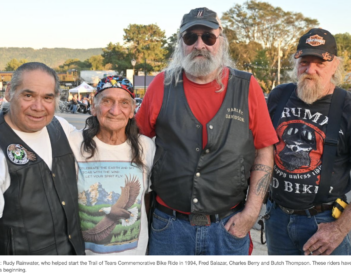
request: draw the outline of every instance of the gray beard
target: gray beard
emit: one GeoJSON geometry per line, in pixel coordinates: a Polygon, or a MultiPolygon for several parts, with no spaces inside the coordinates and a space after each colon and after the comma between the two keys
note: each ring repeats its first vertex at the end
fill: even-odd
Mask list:
{"type": "Polygon", "coordinates": [[[220,48],[218,52],[214,57],[209,51],[205,50],[194,50],[186,56],[184,58],[181,63],[184,70],[189,74],[196,77],[205,76],[206,76],[212,73],[218,69],[221,65],[221,57],[222,53],[220,48]],[[205,59],[199,60],[195,57],[199,55],[201,55],[206,58],[205,59]]]}
{"type": "Polygon", "coordinates": [[[297,94],[299,98],[303,101],[308,104],[312,104],[313,103],[323,96],[324,91],[324,87],[320,83],[319,79],[313,80],[308,80],[304,78],[304,75],[301,75],[298,80],[297,85],[297,94]],[[310,81],[314,81],[314,85],[308,85],[308,81],[309,83],[310,81]]]}

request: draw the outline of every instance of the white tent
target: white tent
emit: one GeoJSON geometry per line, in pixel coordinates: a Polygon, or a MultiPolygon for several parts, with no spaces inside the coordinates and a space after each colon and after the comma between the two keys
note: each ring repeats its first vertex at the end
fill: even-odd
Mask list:
{"type": "Polygon", "coordinates": [[[90,93],[95,91],[94,87],[91,86],[85,82],[83,82],[78,86],[69,90],[69,92],[75,94],[73,93],[78,93],[78,95],[81,93],[90,93]]]}

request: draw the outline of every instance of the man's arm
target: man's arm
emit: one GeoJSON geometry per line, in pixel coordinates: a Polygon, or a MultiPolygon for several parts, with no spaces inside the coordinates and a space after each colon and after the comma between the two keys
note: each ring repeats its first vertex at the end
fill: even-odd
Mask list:
{"type": "Polygon", "coordinates": [[[351,230],[351,207],[349,204],[344,210],[342,214],[338,219],[333,222],[319,224],[317,232],[307,241],[303,248],[305,255],[330,255],[340,244],[346,236],[351,230]]]}
{"type": "Polygon", "coordinates": [[[163,100],[164,80],[164,73],[159,73],[150,84],[148,88],[140,108],[136,115],[136,120],[141,134],[145,135],[151,138],[155,136],[155,131],[156,123],[159,113],[161,109],[163,100]]]}
{"type": "Polygon", "coordinates": [[[258,148],[254,164],[251,170],[249,192],[245,207],[243,211],[235,215],[229,220],[225,226],[228,232],[235,236],[239,238],[243,238],[249,231],[255,223],[257,219],[261,209],[263,200],[266,194],[270,184],[273,168],[273,146],[269,146],[259,149],[258,148]]]}
{"type": "Polygon", "coordinates": [[[76,129],[76,127],[68,122],[67,120],[61,117],[57,116],[54,116],[57,118],[61,125],[67,137],[68,138],[71,132],[75,131],[76,129]]]}
{"type": "Polygon", "coordinates": [[[10,177],[6,160],[5,155],[4,155],[2,150],[0,148],[0,218],[1,218],[3,213],[5,201],[4,200],[4,195],[3,195],[10,185],[10,177]]]}

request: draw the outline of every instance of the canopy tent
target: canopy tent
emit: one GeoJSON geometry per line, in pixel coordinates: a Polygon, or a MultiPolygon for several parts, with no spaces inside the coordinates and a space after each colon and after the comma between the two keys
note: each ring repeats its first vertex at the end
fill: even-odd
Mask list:
{"type": "Polygon", "coordinates": [[[69,92],[75,94],[73,93],[78,93],[78,95],[81,93],[90,93],[95,91],[94,87],[91,86],[85,82],[83,82],[78,86],[69,90],[69,92]]]}

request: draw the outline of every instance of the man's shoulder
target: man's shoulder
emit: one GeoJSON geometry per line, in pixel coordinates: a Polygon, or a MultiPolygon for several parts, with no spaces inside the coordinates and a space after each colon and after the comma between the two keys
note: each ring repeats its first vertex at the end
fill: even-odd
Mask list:
{"type": "Polygon", "coordinates": [[[74,131],[75,129],[76,131],[76,127],[71,124],[65,119],[61,117],[57,116],[53,117],[56,118],[59,123],[63,129],[67,137],[69,136],[70,132],[74,131]]]}
{"type": "Polygon", "coordinates": [[[70,132],[68,136],[68,139],[71,147],[74,153],[78,152],[79,151],[81,144],[83,140],[83,131],[82,129],[78,130],[77,129],[75,130],[70,132]],[[75,151],[76,148],[78,151],[75,151]]]}
{"type": "Polygon", "coordinates": [[[147,90],[146,94],[147,94],[149,93],[148,97],[149,95],[150,97],[150,93],[152,94],[156,93],[156,95],[159,91],[163,91],[165,75],[165,71],[158,73],[151,82],[147,90]]]}
{"type": "Polygon", "coordinates": [[[159,82],[161,81],[163,83],[165,75],[165,71],[161,71],[163,72],[158,73],[153,79],[151,83],[154,82],[159,82]]]}
{"type": "MultiPolygon", "coordinates": [[[[351,91],[349,91],[345,90],[346,94],[346,99],[347,101],[351,101],[351,91]]],[[[343,88],[342,90],[344,90],[343,88]]]]}
{"type": "Polygon", "coordinates": [[[281,84],[275,87],[270,93],[271,96],[271,94],[274,95],[279,95],[284,92],[288,90],[294,89],[296,88],[296,84],[294,83],[284,83],[286,84],[281,84]]]}
{"type": "Polygon", "coordinates": [[[71,138],[74,139],[83,139],[83,129],[75,129],[75,130],[70,132],[69,136],[70,140],[71,138]]]}
{"type": "Polygon", "coordinates": [[[268,102],[273,101],[271,100],[279,99],[282,95],[282,94],[286,92],[291,91],[291,89],[295,89],[296,88],[296,84],[294,83],[286,83],[277,86],[269,93],[268,102]]]}
{"type": "Polygon", "coordinates": [[[344,111],[345,109],[348,113],[351,112],[351,92],[349,91],[344,90],[346,91],[346,96],[344,102],[344,111]]]}
{"type": "Polygon", "coordinates": [[[143,147],[152,148],[156,147],[155,146],[155,145],[154,141],[150,138],[144,135],[140,134],[139,137],[140,142],[143,147]]]}
{"type": "Polygon", "coordinates": [[[245,71],[241,71],[237,69],[230,67],[228,67],[231,75],[235,76],[236,77],[248,80],[250,80],[252,75],[251,73],[245,71]]]}

